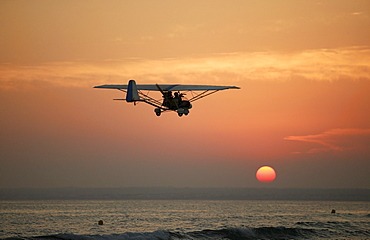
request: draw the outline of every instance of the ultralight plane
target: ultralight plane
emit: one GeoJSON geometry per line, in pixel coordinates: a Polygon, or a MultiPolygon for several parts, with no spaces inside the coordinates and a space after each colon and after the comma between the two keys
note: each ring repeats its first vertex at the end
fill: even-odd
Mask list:
{"type": "Polygon", "coordinates": [[[96,86],[93,88],[110,89],[116,89],[126,93],[126,99],[113,99],[116,100],[124,100],[129,103],[133,102],[136,106],[136,102],[143,102],[155,107],[154,111],[157,116],[160,116],[162,112],[169,111],[177,112],[178,116],[188,115],[189,111],[192,107],[191,103],[221,90],[232,89],[239,89],[239,87],[233,86],[221,86],[199,85],[186,85],[176,84],[172,85],[152,84],[136,84],[135,80],[129,80],[128,85],[104,85],[96,86]],[[162,95],[162,99],[158,100],[150,96],[149,95],[150,91],[159,91],[162,95]],[[185,92],[191,92],[193,96],[189,99],[185,98],[185,92]],[[146,93],[143,91],[149,91],[146,93]]]}

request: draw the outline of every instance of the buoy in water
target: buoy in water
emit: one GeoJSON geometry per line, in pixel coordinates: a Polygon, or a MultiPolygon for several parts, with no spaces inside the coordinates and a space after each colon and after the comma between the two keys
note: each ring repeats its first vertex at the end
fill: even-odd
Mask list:
{"type": "Polygon", "coordinates": [[[335,214],[336,213],[335,209],[332,209],[331,214],[335,214]]]}
{"type": "Polygon", "coordinates": [[[101,220],[99,220],[98,223],[98,225],[103,225],[103,221],[101,220]]]}

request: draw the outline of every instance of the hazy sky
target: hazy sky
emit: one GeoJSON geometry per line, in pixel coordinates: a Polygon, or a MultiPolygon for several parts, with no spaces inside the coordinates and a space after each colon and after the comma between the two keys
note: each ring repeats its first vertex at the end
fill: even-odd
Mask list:
{"type": "Polygon", "coordinates": [[[359,188],[370,188],[370,2],[366,0],[282,0],[270,1],[242,0],[132,1],[62,0],[50,1],[2,0],[0,7],[0,187],[100,187],[155,186],[194,187],[359,188]],[[95,85],[114,83],[126,84],[129,79],[148,84],[162,83],[234,85],[242,89],[223,91],[194,103],[189,116],[180,118],[173,112],[157,117],[151,106],[141,103],[136,106],[111,99],[125,97],[120,91],[93,89],[95,85]],[[259,183],[254,174],[261,165],[269,165],[276,169],[277,177],[273,183],[259,183]]]}

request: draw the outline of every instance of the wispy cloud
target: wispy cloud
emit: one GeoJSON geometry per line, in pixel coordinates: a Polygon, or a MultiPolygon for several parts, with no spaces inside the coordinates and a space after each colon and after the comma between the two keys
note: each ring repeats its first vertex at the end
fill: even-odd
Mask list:
{"type": "Polygon", "coordinates": [[[345,80],[370,80],[370,49],[365,47],[353,47],[351,48],[310,50],[298,52],[251,52],[219,54],[214,54],[206,57],[158,59],[157,60],[143,59],[108,60],[102,61],[83,60],[71,62],[56,62],[33,66],[22,66],[7,64],[0,65],[0,88],[15,87],[26,84],[41,82],[63,86],[78,86],[85,87],[92,84],[109,83],[121,83],[131,79],[135,79],[141,82],[150,83],[161,82],[198,83],[196,82],[220,84],[231,83],[236,84],[240,81],[250,80],[255,81],[276,81],[299,80],[328,81],[345,80]]]}
{"type": "Polygon", "coordinates": [[[311,143],[315,143],[322,146],[318,147],[312,148],[305,153],[312,153],[334,151],[345,151],[349,150],[369,148],[370,146],[370,129],[359,129],[349,128],[347,129],[333,129],[317,134],[313,135],[297,136],[290,136],[283,138],[286,140],[307,142],[311,143]]]}

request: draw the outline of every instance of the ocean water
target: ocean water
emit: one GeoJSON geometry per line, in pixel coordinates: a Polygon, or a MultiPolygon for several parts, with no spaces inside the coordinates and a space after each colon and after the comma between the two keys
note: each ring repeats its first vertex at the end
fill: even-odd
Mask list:
{"type": "Polygon", "coordinates": [[[110,240],[123,239],[370,239],[370,202],[307,201],[260,201],[240,200],[236,201],[228,200],[116,200],[112,201],[90,200],[39,200],[35,201],[0,201],[0,239],[58,239],[85,240],[105,239],[110,240]],[[98,224],[99,220],[103,220],[103,225],[98,224]],[[332,209],[336,210],[335,214],[331,213],[332,209]]]}

